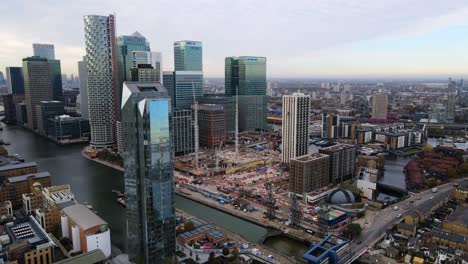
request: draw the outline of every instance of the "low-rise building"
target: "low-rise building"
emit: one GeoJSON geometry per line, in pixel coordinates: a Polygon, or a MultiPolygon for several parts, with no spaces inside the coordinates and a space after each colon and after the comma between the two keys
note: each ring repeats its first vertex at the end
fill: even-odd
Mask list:
{"type": "Polygon", "coordinates": [[[72,117],[68,115],[60,115],[53,118],[49,118],[47,121],[47,136],[54,141],[60,144],[68,144],[73,143],[86,142],[90,140],[90,128],[89,121],[80,117],[72,117]]]}
{"type": "Polygon", "coordinates": [[[459,201],[466,202],[468,202],[468,180],[464,180],[457,186],[452,190],[452,196],[459,201]]]}
{"type": "Polygon", "coordinates": [[[32,185],[37,182],[44,186],[50,186],[51,180],[49,172],[41,172],[37,173],[29,174],[24,175],[11,177],[7,178],[5,183],[1,186],[2,194],[0,198],[5,200],[0,200],[0,202],[8,200],[13,204],[13,208],[18,208],[22,206],[22,198],[23,194],[31,192],[32,185]]]}
{"type": "Polygon", "coordinates": [[[371,168],[365,167],[360,167],[358,173],[357,178],[357,188],[361,190],[362,192],[362,196],[370,200],[372,200],[376,198],[377,185],[378,175],[378,169],[371,168]]]}
{"type": "Polygon", "coordinates": [[[458,207],[453,213],[449,215],[442,225],[442,229],[454,233],[468,235],[468,207],[462,206],[458,207]]]}
{"type": "Polygon", "coordinates": [[[432,238],[432,242],[436,244],[441,245],[455,249],[458,249],[466,251],[468,250],[468,236],[466,235],[452,232],[438,228],[433,228],[431,231],[432,238]]]}
{"type": "Polygon", "coordinates": [[[11,177],[24,175],[29,174],[37,173],[37,164],[34,162],[28,162],[24,163],[14,164],[2,166],[0,168],[0,183],[3,183],[7,178],[11,177]]]}
{"type": "Polygon", "coordinates": [[[111,255],[111,245],[109,225],[105,221],[90,210],[84,205],[80,204],[76,204],[63,209],[61,220],[62,235],[69,238],[73,243],[73,252],[88,252],[99,248],[107,258],[111,255]]]}

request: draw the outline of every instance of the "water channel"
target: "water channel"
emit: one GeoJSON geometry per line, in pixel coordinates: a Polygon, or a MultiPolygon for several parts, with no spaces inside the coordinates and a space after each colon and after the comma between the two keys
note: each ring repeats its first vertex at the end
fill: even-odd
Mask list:
{"type": "MultiPolygon", "coordinates": [[[[2,124],[4,128],[0,133],[0,138],[12,145],[5,146],[10,154],[19,154],[28,162],[36,162],[40,171],[49,171],[52,176],[52,185],[69,184],[78,202],[92,204],[100,216],[109,223],[111,230],[112,242],[121,249],[126,247],[125,223],[125,209],[119,206],[115,201],[115,197],[111,190],[124,190],[123,173],[116,170],[94,162],[82,157],[80,151],[85,145],[60,146],[50,141],[22,128],[2,124]]],[[[244,238],[254,243],[260,243],[267,233],[267,229],[224,213],[182,197],[176,196],[176,207],[181,209],[201,219],[215,224],[232,232],[239,234],[244,238]]],[[[297,241],[282,236],[270,239],[265,242],[268,246],[285,254],[299,258],[307,250],[307,246],[297,241]]]]}

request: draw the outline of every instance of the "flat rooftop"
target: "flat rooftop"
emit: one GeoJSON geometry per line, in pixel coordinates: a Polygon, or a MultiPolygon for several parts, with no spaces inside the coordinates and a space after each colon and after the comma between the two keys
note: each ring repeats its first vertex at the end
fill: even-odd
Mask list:
{"type": "Polygon", "coordinates": [[[30,245],[34,246],[42,244],[49,242],[48,237],[45,232],[39,224],[34,220],[32,216],[31,217],[18,220],[5,224],[5,229],[7,233],[10,238],[12,244],[15,243],[25,241],[29,242],[30,245]]]}
{"type": "Polygon", "coordinates": [[[293,159],[291,159],[291,160],[303,162],[311,161],[325,158],[329,157],[329,155],[316,152],[318,153],[305,154],[307,155],[300,156],[293,159]]]}
{"type": "Polygon", "coordinates": [[[37,167],[37,164],[34,162],[25,162],[27,163],[22,163],[10,165],[1,166],[0,168],[0,172],[2,172],[6,171],[19,169],[31,167],[37,167]]]}
{"type": "Polygon", "coordinates": [[[12,177],[10,177],[6,180],[10,183],[15,183],[25,181],[29,180],[27,179],[31,177],[32,177],[35,179],[47,178],[51,176],[49,172],[40,172],[38,173],[30,174],[18,176],[12,177]]]}
{"type": "Polygon", "coordinates": [[[336,151],[343,150],[351,148],[355,148],[357,146],[349,144],[345,144],[341,143],[343,144],[339,144],[323,148],[320,149],[320,151],[334,152],[336,151]]]}
{"type": "Polygon", "coordinates": [[[108,225],[104,220],[94,213],[88,208],[84,205],[80,204],[77,204],[70,206],[63,209],[63,212],[70,218],[83,230],[87,230],[95,226],[108,225]]]}

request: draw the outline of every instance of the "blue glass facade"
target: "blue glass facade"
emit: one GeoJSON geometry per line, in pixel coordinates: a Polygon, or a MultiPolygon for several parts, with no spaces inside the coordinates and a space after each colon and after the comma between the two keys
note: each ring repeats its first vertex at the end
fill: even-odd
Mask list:
{"type": "Polygon", "coordinates": [[[150,47],[148,41],[147,43],[146,38],[139,33],[136,32],[129,36],[121,36],[117,37],[116,43],[117,47],[119,71],[119,83],[121,84],[125,81],[130,81],[131,79],[130,69],[134,68],[133,65],[133,51],[150,51],[150,47]]]}
{"type": "Polygon", "coordinates": [[[203,71],[202,62],[202,43],[198,41],[178,41],[174,43],[174,61],[175,71],[203,71]]]}
{"type": "Polygon", "coordinates": [[[203,76],[202,72],[194,71],[175,71],[174,83],[175,89],[174,89],[172,98],[175,108],[182,109],[190,109],[194,102],[194,95],[196,99],[203,97],[203,76]]]}
{"type": "Polygon", "coordinates": [[[144,259],[144,263],[161,263],[172,258],[175,251],[175,214],[174,203],[172,133],[170,126],[171,118],[171,105],[166,89],[159,83],[145,83],[127,82],[123,85],[122,98],[122,128],[124,144],[125,191],[127,198],[127,240],[132,242],[128,244],[128,252],[131,257],[137,257],[144,259]]]}
{"type": "Polygon", "coordinates": [[[24,83],[22,67],[7,67],[6,70],[8,88],[8,92],[15,95],[24,95],[24,83]]]}
{"type": "Polygon", "coordinates": [[[52,80],[53,98],[53,100],[62,101],[64,101],[63,96],[62,82],[61,67],[60,60],[48,60],[48,61],[50,65],[50,72],[52,80]]]}

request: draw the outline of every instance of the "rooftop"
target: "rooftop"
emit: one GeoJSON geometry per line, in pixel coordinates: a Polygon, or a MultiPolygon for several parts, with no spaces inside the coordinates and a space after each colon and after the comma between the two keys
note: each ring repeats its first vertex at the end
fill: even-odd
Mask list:
{"type": "Polygon", "coordinates": [[[315,153],[308,154],[301,156],[297,157],[291,160],[297,161],[304,162],[316,160],[329,157],[330,156],[322,153],[317,152],[315,153]]]}
{"type": "Polygon", "coordinates": [[[5,229],[7,233],[11,240],[11,244],[19,242],[26,241],[32,246],[40,245],[41,244],[48,243],[49,239],[47,235],[40,225],[36,221],[31,215],[29,218],[25,218],[17,220],[13,222],[10,222],[5,225],[5,229]]]}
{"type": "Polygon", "coordinates": [[[452,222],[457,222],[463,225],[468,225],[468,207],[461,206],[458,208],[451,214],[447,217],[447,221],[452,222]]]}
{"type": "Polygon", "coordinates": [[[355,148],[355,145],[347,144],[339,144],[335,145],[327,147],[320,149],[320,151],[330,152],[334,152],[347,149],[354,148],[355,148]]]}
{"type": "Polygon", "coordinates": [[[27,178],[33,177],[34,179],[38,179],[50,177],[51,176],[49,172],[40,172],[38,173],[30,174],[18,176],[8,178],[7,181],[11,183],[15,183],[19,182],[26,181],[29,179],[27,178]]]}
{"type": "Polygon", "coordinates": [[[70,218],[83,230],[87,230],[93,227],[104,225],[109,225],[104,220],[94,213],[84,205],[80,204],[77,204],[70,206],[63,209],[63,212],[70,218]]]}
{"type": "Polygon", "coordinates": [[[55,262],[55,264],[64,264],[68,263],[73,264],[89,264],[100,263],[106,259],[106,258],[103,252],[99,249],[96,249],[91,251],[74,256],[70,258],[65,259],[58,262],[55,262]]]}
{"type": "Polygon", "coordinates": [[[37,164],[34,162],[25,162],[27,163],[22,163],[10,165],[1,166],[0,168],[0,172],[2,172],[12,170],[25,168],[32,167],[37,167],[37,164]]]}

